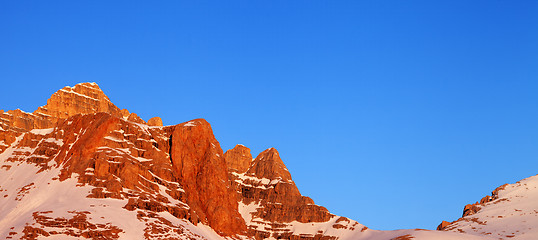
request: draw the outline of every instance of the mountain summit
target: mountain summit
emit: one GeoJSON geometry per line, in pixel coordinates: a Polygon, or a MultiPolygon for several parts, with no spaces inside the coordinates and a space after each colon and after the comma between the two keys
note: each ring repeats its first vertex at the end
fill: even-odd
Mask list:
{"type": "MultiPolygon", "coordinates": [[[[116,107],[95,83],[82,83],[72,87],[65,87],[53,94],[46,104],[32,113],[27,113],[20,110],[0,111],[0,238],[5,239],[262,239],[303,239],[308,240],[365,239],[488,239],[487,235],[475,234],[471,235],[448,231],[405,230],[387,231],[372,230],[350,219],[335,215],[300,193],[277,150],[273,148],[267,149],[254,158],[247,147],[238,145],[224,153],[214,135],[210,124],[205,119],[197,119],[171,126],[163,126],[161,118],[157,117],[144,121],[134,113],[116,107]]],[[[466,228],[461,221],[450,225],[447,229],[466,228]]]]}

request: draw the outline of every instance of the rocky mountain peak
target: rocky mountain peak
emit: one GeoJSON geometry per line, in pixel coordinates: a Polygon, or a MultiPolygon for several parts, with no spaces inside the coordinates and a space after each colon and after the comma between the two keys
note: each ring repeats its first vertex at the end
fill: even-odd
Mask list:
{"type": "Polygon", "coordinates": [[[85,114],[101,112],[105,112],[117,117],[122,116],[120,109],[113,104],[96,83],[80,83],[72,87],[66,86],[53,94],[47,101],[46,105],[38,108],[34,113],[36,115],[46,116],[59,119],[64,119],[77,114],[85,114]]]}
{"type": "Polygon", "coordinates": [[[274,179],[280,178],[285,181],[291,181],[291,175],[283,162],[280,157],[278,151],[274,148],[269,148],[258,155],[247,172],[247,175],[251,174],[259,178],[274,179]]]}
{"type": "Polygon", "coordinates": [[[227,167],[230,171],[234,171],[239,173],[243,173],[247,171],[250,165],[253,160],[250,149],[244,146],[244,145],[239,144],[234,147],[234,148],[227,151],[224,155],[224,157],[226,161],[227,167]]]}
{"type": "MultiPolygon", "coordinates": [[[[0,110],[0,125],[4,125],[7,128],[20,132],[28,131],[34,129],[41,129],[53,127],[57,122],[78,114],[90,114],[103,112],[119,118],[141,124],[147,123],[135,113],[130,113],[125,109],[120,110],[116,105],[114,105],[96,83],[79,83],[72,87],[67,86],[57,91],[47,100],[47,104],[38,108],[32,113],[25,112],[19,109],[6,111],[0,110]]],[[[151,119],[151,126],[163,126],[162,121],[158,116],[151,119]]]]}

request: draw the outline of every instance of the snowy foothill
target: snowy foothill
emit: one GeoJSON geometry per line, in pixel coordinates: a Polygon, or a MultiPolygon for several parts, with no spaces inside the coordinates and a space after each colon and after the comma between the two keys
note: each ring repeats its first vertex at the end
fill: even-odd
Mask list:
{"type": "Polygon", "coordinates": [[[460,220],[447,227],[453,231],[462,231],[470,234],[492,236],[490,237],[498,238],[524,240],[534,240],[538,238],[538,175],[521,180],[516,183],[506,185],[500,188],[497,194],[497,199],[484,204],[479,211],[460,220]]]}

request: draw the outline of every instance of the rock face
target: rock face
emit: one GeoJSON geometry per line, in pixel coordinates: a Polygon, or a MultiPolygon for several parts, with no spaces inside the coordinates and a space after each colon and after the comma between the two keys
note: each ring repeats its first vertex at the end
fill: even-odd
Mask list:
{"type": "Polygon", "coordinates": [[[150,119],[149,119],[147,123],[150,126],[157,126],[162,127],[163,125],[162,119],[159,117],[154,117],[150,119]]]}
{"type": "Polygon", "coordinates": [[[174,172],[179,179],[179,182],[187,193],[187,202],[191,209],[191,214],[194,219],[207,223],[216,231],[225,235],[230,235],[244,232],[246,228],[244,222],[237,211],[237,195],[230,186],[222,150],[219,144],[213,135],[210,124],[201,118],[176,126],[171,137],[171,158],[174,168],[174,172]]]}
{"type": "Polygon", "coordinates": [[[67,86],[54,93],[48,101],[46,105],[40,107],[32,113],[27,113],[20,110],[11,110],[6,113],[0,113],[0,124],[17,131],[28,131],[34,129],[41,129],[53,127],[60,120],[65,119],[78,114],[89,114],[93,113],[104,112],[116,117],[122,117],[121,110],[115,106],[98,86],[96,83],[82,83],[72,87],[67,86]]]}
{"type": "Polygon", "coordinates": [[[34,112],[34,114],[57,119],[64,119],[77,114],[87,114],[101,112],[105,112],[117,117],[121,116],[120,109],[115,106],[98,86],[96,83],[82,83],[72,87],[67,86],[54,93],[47,102],[47,105],[40,107],[34,112]]]}
{"type": "Polygon", "coordinates": [[[253,159],[249,148],[248,148],[243,145],[237,145],[232,149],[228,150],[224,155],[228,171],[242,173],[247,171],[253,159]]]}
{"type": "Polygon", "coordinates": [[[266,150],[259,154],[253,162],[251,166],[247,171],[247,175],[255,176],[259,178],[274,179],[281,179],[282,181],[291,182],[291,175],[281,159],[277,150],[272,148],[266,150]]]}

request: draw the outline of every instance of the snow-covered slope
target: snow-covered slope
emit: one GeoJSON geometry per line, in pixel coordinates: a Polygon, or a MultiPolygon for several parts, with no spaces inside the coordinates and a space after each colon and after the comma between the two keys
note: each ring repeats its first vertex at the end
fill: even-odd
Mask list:
{"type": "Polygon", "coordinates": [[[10,147],[0,154],[0,239],[65,239],[93,238],[98,239],[162,239],[166,238],[187,239],[223,239],[219,235],[203,224],[194,225],[185,219],[178,219],[166,211],[157,213],[143,210],[131,211],[124,208],[127,204],[127,199],[103,198],[87,198],[92,192],[93,186],[78,183],[79,176],[75,174],[63,181],[59,180],[61,166],[53,166],[44,170],[39,166],[26,162],[29,158],[36,157],[34,153],[37,148],[20,148],[16,147],[23,136],[22,134],[10,147]],[[146,229],[158,226],[160,231],[145,235],[146,229]],[[153,214],[157,216],[145,217],[153,214]]]}
{"type": "Polygon", "coordinates": [[[492,197],[486,197],[486,199],[492,199],[474,205],[477,211],[460,219],[445,227],[444,231],[463,232],[483,236],[490,236],[496,239],[504,239],[533,240],[538,239],[538,175],[521,180],[517,183],[504,185],[495,190],[492,197]]]}

